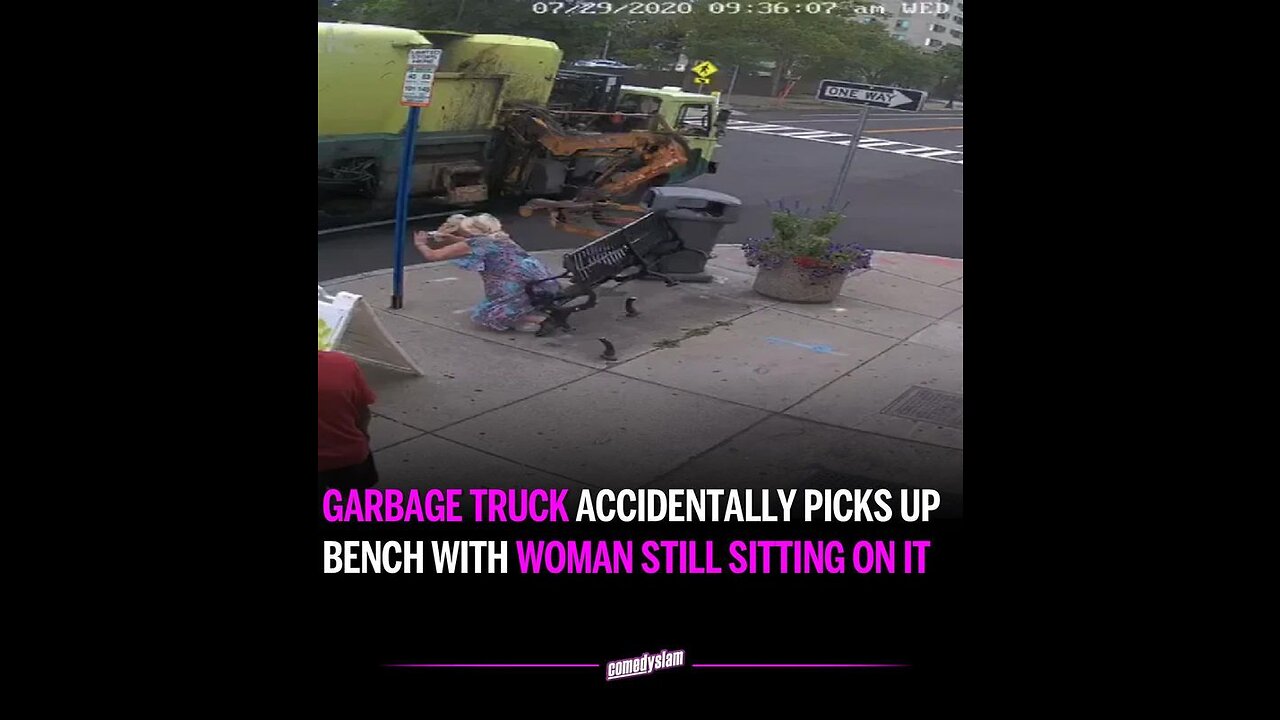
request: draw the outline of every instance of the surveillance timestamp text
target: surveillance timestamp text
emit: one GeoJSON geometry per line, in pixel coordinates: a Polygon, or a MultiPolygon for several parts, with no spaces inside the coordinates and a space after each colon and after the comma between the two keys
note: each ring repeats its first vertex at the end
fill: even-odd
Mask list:
{"type": "MultiPolygon", "coordinates": [[[[687,15],[694,13],[695,5],[690,2],[534,2],[531,6],[533,14],[570,15],[687,15]]],[[[742,14],[765,15],[808,14],[831,14],[841,5],[837,2],[711,2],[704,7],[712,15],[733,15],[742,14]]]]}

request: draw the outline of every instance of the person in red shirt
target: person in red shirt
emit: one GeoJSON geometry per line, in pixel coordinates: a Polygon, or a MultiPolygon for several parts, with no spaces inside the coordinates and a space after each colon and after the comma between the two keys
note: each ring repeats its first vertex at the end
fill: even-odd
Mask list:
{"type": "Polygon", "coordinates": [[[368,430],[371,417],[370,406],[377,400],[354,359],[338,352],[318,351],[318,468],[319,482],[323,487],[344,489],[373,487],[379,481],[371,450],[368,430]]]}

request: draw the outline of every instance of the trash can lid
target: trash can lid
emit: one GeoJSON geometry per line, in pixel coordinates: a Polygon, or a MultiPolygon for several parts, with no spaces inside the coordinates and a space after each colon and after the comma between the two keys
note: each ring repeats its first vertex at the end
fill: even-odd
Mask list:
{"type": "Polygon", "coordinates": [[[685,207],[681,200],[687,200],[691,201],[688,206],[694,208],[703,207],[708,204],[716,203],[728,206],[740,206],[743,202],[735,197],[720,192],[698,188],[673,186],[651,188],[655,201],[659,198],[663,198],[667,201],[663,205],[667,207],[685,207]]]}

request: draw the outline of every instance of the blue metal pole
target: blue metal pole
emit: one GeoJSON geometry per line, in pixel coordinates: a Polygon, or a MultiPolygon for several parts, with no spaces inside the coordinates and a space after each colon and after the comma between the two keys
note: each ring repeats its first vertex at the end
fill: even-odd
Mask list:
{"type": "Polygon", "coordinates": [[[398,180],[398,187],[396,207],[395,242],[395,258],[391,304],[392,309],[401,309],[403,305],[404,250],[406,241],[409,191],[412,185],[412,175],[416,133],[419,121],[420,108],[416,106],[409,107],[407,123],[404,135],[404,144],[398,180]]]}

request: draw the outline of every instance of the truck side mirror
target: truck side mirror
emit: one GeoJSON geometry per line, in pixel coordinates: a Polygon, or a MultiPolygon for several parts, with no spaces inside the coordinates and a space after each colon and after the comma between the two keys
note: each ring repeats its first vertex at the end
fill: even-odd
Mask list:
{"type": "Polygon", "coordinates": [[[717,134],[722,134],[725,130],[732,112],[732,109],[724,108],[718,111],[715,122],[715,126],[717,130],[717,134]]]}

